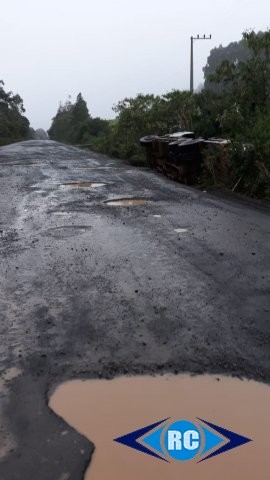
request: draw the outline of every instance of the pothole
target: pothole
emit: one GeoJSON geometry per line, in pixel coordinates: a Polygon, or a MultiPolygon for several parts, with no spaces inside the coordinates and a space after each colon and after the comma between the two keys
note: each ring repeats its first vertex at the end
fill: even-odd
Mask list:
{"type": "Polygon", "coordinates": [[[68,216],[72,214],[73,214],[73,212],[61,211],[51,211],[53,212],[48,212],[48,213],[58,216],[68,216]]]}
{"type": "Polygon", "coordinates": [[[44,236],[48,236],[52,237],[56,239],[62,239],[72,237],[81,234],[85,233],[93,227],[89,226],[83,226],[85,225],[79,226],[71,225],[69,226],[64,226],[54,227],[49,229],[44,232],[43,233],[44,236]]]}
{"type": "Polygon", "coordinates": [[[178,228],[173,230],[175,231],[175,232],[179,234],[186,233],[188,232],[188,229],[186,228],[178,228]]]}
{"type": "Polygon", "coordinates": [[[62,187],[67,188],[80,188],[84,189],[93,188],[98,188],[102,187],[106,185],[106,183],[92,182],[71,182],[69,183],[65,183],[61,185],[62,187]]]}
{"type": "MultiPolygon", "coordinates": [[[[157,480],[184,478],[206,480],[229,480],[268,478],[270,415],[269,417],[270,390],[268,386],[252,381],[243,381],[233,378],[209,376],[191,377],[185,375],[173,376],[166,375],[158,377],[124,377],[111,380],[72,381],[62,384],[50,398],[49,407],[69,424],[95,444],[95,449],[91,464],[86,473],[85,480],[103,479],[134,480],[141,478],[157,480]],[[139,429],[168,418],[169,421],[186,420],[195,422],[202,419],[253,440],[252,442],[197,465],[198,459],[204,458],[205,443],[202,443],[196,461],[186,462],[177,462],[170,458],[168,463],[144,454],[113,441],[117,438],[139,429]]],[[[164,445],[164,435],[161,439],[164,445]]]]}
{"type": "Polygon", "coordinates": [[[22,188],[29,189],[29,188],[36,192],[42,188],[44,188],[48,190],[54,189],[58,187],[62,184],[60,184],[56,182],[55,183],[51,182],[42,182],[44,183],[40,183],[32,185],[27,185],[22,188]]]}
{"type": "Polygon", "coordinates": [[[110,200],[103,202],[107,205],[112,206],[120,206],[124,207],[135,206],[143,206],[148,204],[152,202],[151,201],[150,199],[140,198],[124,198],[120,199],[110,200]]]}

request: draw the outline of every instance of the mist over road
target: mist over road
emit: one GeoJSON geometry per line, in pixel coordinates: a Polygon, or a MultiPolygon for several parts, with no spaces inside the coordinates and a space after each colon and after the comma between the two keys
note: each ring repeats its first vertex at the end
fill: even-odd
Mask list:
{"type": "Polygon", "coordinates": [[[174,372],[233,374],[270,383],[270,274],[270,209],[265,206],[227,196],[214,196],[173,182],[147,169],[138,169],[116,160],[50,141],[29,141],[0,148],[0,240],[1,278],[0,293],[1,371],[0,398],[2,407],[0,436],[3,440],[5,456],[0,464],[0,480],[75,480],[84,469],[93,447],[47,409],[48,393],[63,380],[74,378],[109,378],[123,374],[174,372]],[[129,198],[146,200],[139,205],[119,206],[105,203],[109,201],[129,198]]]}

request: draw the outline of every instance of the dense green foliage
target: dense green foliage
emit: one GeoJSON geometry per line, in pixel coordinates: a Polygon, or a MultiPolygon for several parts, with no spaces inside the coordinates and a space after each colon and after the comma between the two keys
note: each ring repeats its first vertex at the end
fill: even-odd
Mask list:
{"type": "Polygon", "coordinates": [[[65,143],[78,144],[85,144],[97,141],[98,136],[108,130],[108,122],[99,118],[92,118],[89,113],[86,103],[80,92],[74,104],[69,99],[64,105],[60,104],[56,116],[52,119],[52,124],[48,132],[50,138],[54,140],[61,141],[65,143]]]}
{"type": "Polygon", "coordinates": [[[186,91],[173,91],[160,96],[139,94],[134,98],[126,98],[113,107],[117,118],[112,121],[91,118],[81,94],[73,105],[69,100],[64,106],[60,105],[49,132],[50,138],[76,144],[87,143],[97,150],[129,161],[134,164],[145,165],[146,160],[139,143],[140,137],[150,134],[164,134],[170,132],[177,126],[178,129],[193,130],[197,136],[226,138],[231,141],[226,156],[228,174],[224,175],[224,168],[220,168],[220,157],[205,159],[205,166],[201,181],[208,186],[213,185],[233,189],[250,195],[270,199],[270,31],[257,34],[253,32],[243,34],[243,40],[211,51],[205,70],[205,87],[201,92],[193,94],[186,91]]]}
{"type": "Polygon", "coordinates": [[[232,64],[237,64],[240,62],[245,62],[250,59],[251,53],[245,40],[243,39],[238,42],[231,42],[228,46],[224,47],[221,45],[211,50],[209,55],[207,59],[207,65],[203,68],[205,80],[204,86],[205,88],[218,93],[221,92],[224,87],[224,85],[210,81],[210,76],[215,73],[216,70],[220,65],[223,61],[227,61],[232,64]]]}
{"type": "Polygon", "coordinates": [[[230,62],[225,59],[210,78],[215,82],[230,85],[230,89],[219,95],[222,101],[222,109],[219,115],[219,121],[222,135],[231,139],[232,143],[230,159],[232,181],[239,179],[239,189],[253,195],[270,198],[270,31],[257,34],[253,32],[243,34],[243,39],[250,52],[250,58],[245,62],[230,62]]]}
{"type": "Polygon", "coordinates": [[[24,111],[23,101],[18,94],[15,95],[11,92],[6,92],[4,88],[4,82],[0,79],[0,145],[3,145],[17,141],[27,139],[30,137],[29,122],[27,118],[24,115],[25,109],[24,111]]]}
{"type": "Polygon", "coordinates": [[[46,131],[44,129],[40,128],[36,130],[34,130],[33,135],[32,134],[33,139],[40,140],[48,140],[48,135],[46,131]]]}
{"type": "Polygon", "coordinates": [[[112,153],[120,157],[135,160],[140,158],[140,149],[137,141],[141,136],[149,134],[161,134],[169,132],[176,123],[186,130],[193,130],[197,136],[210,137],[223,137],[232,141],[227,153],[227,159],[229,175],[222,176],[223,169],[219,168],[220,157],[211,160],[211,169],[208,168],[209,162],[205,161],[205,169],[201,180],[207,185],[212,184],[236,190],[250,195],[270,199],[270,31],[258,34],[252,32],[243,34],[243,40],[237,44],[232,44],[226,49],[219,49],[219,55],[215,54],[214,61],[209,61],[204,73],[209,72],[205,88],[199,93],[191,94],[187,92],[174,91],[162,96],[140,95],[132,99],[125,99],[116,106],[117,121],[111,134],[113,147],[112,153]],[[211,84],[218,88],[208,89],[211,84]],[[221,64],[216,63],[219,56],[221,64]],[[224,59],[226,52],[229,57],[224,59]]]}

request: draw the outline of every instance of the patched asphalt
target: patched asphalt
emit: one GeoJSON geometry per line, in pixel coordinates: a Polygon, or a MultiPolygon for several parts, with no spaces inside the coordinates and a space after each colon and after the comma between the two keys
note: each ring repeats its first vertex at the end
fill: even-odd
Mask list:
{"type": "Polygon", "coordinates": [[[268,206],[226,195],[219,196],[198,191],[171,181],[147,169],[138,169],[117,160],[50,141],[29,141],[0,148],[0,251],[1,269],[0,302],[1,422],[0,431],[2,459],[0,466],[0,480],[81,480],[94,447],[52,413],[47,405],[50,392],[64,380],[75,378],[111,378],[118,375],[171,372],[211,373],[233,375],[270,383],[270,210],[268,206]],[[8,379],[8,370],[16,368],[17,374],[8,379]],[[109,202],[124,199],[125,206],[109,202]]]}

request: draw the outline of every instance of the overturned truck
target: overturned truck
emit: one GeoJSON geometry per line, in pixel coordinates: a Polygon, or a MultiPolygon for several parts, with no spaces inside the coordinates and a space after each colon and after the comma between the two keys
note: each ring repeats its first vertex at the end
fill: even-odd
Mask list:
{"type": "Polygon", "coordinates": [[[208,139],[200,138],[196,138],[193,132],[184,131],[162,136],[153,135],[144,137],[140,139],[140,144],[145,148],[148,162],[151,167],[164,174],[172,179],[188,185],[196,184],[201,174],[203,164],[205,159],[211,163],[211,158],[220,157],[220,166],[226,167],[226,147],[229,142],[228,140],[213,138],[208,139]]]}

